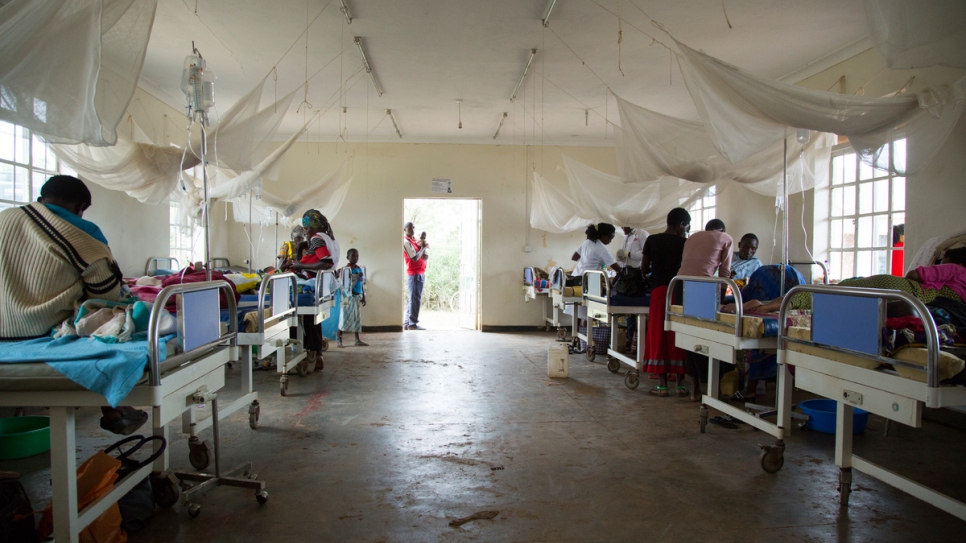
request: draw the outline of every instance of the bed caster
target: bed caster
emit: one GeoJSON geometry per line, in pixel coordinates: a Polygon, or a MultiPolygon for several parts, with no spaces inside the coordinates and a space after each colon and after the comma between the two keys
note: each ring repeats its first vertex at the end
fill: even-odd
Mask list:
{"type": "Polygon", "coordinates": [[[327,338],[323,337],[322,339],[321,346],[321,351],[327,351],[329,346],[329,342],[327,338]]]}
{"type": "Polygon", "coordinates": [[[210,457],[209,446],[207,442],[199,440],[197,436],[191,436],[188,443],[189,449],[189,462],[197,470],[204,470],[210,463],[210,457]]]}
{"type": "Polygon", "coordinates": [[[266,491],[260,491],[255,494],[256,501],[260,504],[264,504],[267,503],[268,499],[268,492],[266,491]]]}
{"type": "Polygon", "coordinates": [[[633,370],[629,370],[625,375],[624,383],[627,388],[632,390],[637,389],[640,383],[639,377],[639,373],[633,370]]]}
{"type": "Polygon", "coordinates": [[[620,361],[614,358],[609,358],[606,366],[608,370],[612,373],[618,373],[620,369],[621,365],[620,366],[620,361]]]}
{"type": "Polygon", "coordinates": [[[303,360],[297,364],[297,369],[299,376],[304,377],[308,374],[308,360],[303,360]]]}
{"type": "Polygon", "coordinates": [[[176,479],[173,474],[168,473],[167,475],[160,474],[151,476],[151,486],[155,501],[161,508],[171,508],[177,503],[181,495],[181,490],[176,479]]]}
{"type": "Polygon", "coordinates": [[[588,345],[586,351],[586,357],[588,361],[593,362],[595,359],[596,355],[595,351],[595,347],[592,345],[588,345]]]}
{"type": "Polygon", "coordinates": [[[189,517],[193,518],[197,518],[201,512],[201,508],[200,504],[194,503],[190,503],[187,510],[189,517]]]}
{"type": "Polygon", "coordinates": [[[259,423],[260,410],[260,406],[258,400],[254,400],[249,406],[248,413],[249,411],[249,424],[251,429],[258,429],[259,423]]]}
{"type": "Polygon", "coordinates": [[[280,384],[279,382],[280,390],[280,395],[284,397],[287,393],[288,384],[288,380],[287,376],[283,375],[280,379],[280,384]]]}
{"type": "Polygon", "coordinates": [[[838,489],[840,496],[840,507],[848,507],[849,503],[849,498],[851,493],[852,473],[852,468],[841,468],[839,475],[839,482],[838,489]]]}
{"type": "Polygon", "coordinates": [[[557,331],[557,337],[559,341],[565,341],[566,339],[566,330],[562,328],[558,328],[557,331]]]}
{"type": "Polygon", "coordinates": [[[784,457],[783,455],[785,447],[783,441],[779,440],[774,446],[759,445],[762,450],[760,461],[760,465],[764,471],[771,474],[776,473],[784,466],[784,457]]]}
{"type": "Polygon", "coordinates": [[[706,433],[706,428],[708,421],[708,410],[707,406],[702,404],[700,407],[700,414],[699,419],[700,429],[700,433],[706,433]]]}

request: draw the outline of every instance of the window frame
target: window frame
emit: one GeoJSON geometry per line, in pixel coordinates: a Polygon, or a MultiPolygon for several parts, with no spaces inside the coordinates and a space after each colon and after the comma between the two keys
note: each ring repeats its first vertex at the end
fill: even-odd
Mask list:
{"type": "Polygon", "coordinates": [[[39,197],[41,187],[50,177],[62,173],[73,173],[66,170],[48,145],[40,136],[36,135],[28,128],[1,120],[2,124],[13,128],[12,152],[13,160],[0,157],[0,164],[9,167],[12,173],[13,191],[11,198],[6,198],[4,194],[0,191],[0,209],[28,205],[39,197]],[[16,175],[17,169],[26,170],[26,187],[27,200],[17,198],[19,181],[16,175]],[[26,142],[25,157],[26,162],[19,161],[17,155],[17,143],[18,139],[26,142]],[[43,166],[36,165],[35,150],[36,146],[43,146],[43,166]],[[36,182],[37,174],[41,175],[42,181],[36,182]],[[51,168],[51,160],[54,168],[51,168]]]}

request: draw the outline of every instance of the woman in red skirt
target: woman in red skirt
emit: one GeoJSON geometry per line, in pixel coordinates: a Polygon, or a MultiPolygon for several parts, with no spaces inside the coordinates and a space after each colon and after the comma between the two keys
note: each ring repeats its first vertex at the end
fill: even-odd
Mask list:
{"type": "Polygon", "coordinates": [[[665,303],[667,288],[672,278],[677,274],[681,264],[684,247],[690,227],[691,218],[686,209],[676,207],[667,215],[667,229],[662,233],[648,236],[643,249],[642,270],[645,275],[650,273],[651,297],[643,359],[643,372],[658,375],[659,384],[649,393],[664,397],[669,396],[668,379],[669,374],[676,376],[678,385],[675,390],[678,396],[687,396],[688,392],[683,385],[683,377],[686,372],[684,352],[675,346],[674,332],[664,331],[665,303]]]}

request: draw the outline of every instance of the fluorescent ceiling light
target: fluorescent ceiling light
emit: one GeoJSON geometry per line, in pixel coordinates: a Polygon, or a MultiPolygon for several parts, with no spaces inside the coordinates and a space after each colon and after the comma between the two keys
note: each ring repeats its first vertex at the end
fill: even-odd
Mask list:
{"type": "Polygon", "coordinates": [[[545,14],[542,20],[543,27],[548,27],[550,19],[551,14],[555,6],[556,0],[550,0],[549,4],[545,12],[545,14]]]}
{"type": "Polygon", "coordinates": [[[524,81],[530,67],[533,59],[538,49],[531,49],[531,53],[528,61],[524,70],[520,81],[516,87],[510,99],[511,102],[513,102],[517,95],[524,81]]]}
{"type": "Polygon", "coordinates": [[[369,75],[375,89],[380,97],[382,96],[383,92],[376,79],[367,59],[363,46],[361,37],[355,36],[354,40],[360,52],[365,69],[369,75]]]}
{"type": "Polygon", "coordinates": [[[347,6],[344,0],[340,0],[340,6],[341,4],[340,11],[344,14],[347,24],[351,24],[352,20],[351,14],[350,14],[347,6]]]}
{"type": "Polygon", "coordinates": [[[390,118],[397,134],[399,138],[402,138],[402,135],[394,117],[391,109],[387,109],[387,114],[390,118]]]}
{"type": "Polygon", "coordinates": [[[494,141],[498,136],[502,127],[503,126],[508,115],[508,112],[504,112],[501,119],[500,123],[493,137],[494,141]]]}

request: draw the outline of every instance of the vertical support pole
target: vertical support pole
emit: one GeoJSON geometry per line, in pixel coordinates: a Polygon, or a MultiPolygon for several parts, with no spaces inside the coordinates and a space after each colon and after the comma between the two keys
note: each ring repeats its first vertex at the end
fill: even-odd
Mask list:
{"type": "Polygon", "coordinates": [[[214,453],[215,469],[215,479],[220,478],[220,441],[219,426],[218,403],[218,399],[216,395],[211,401],[212,409],[212,420],[215,449],[214,453]]]}
{"type": "Polygon", "coordinates": [[[253,245],[252,236],[253,232],[252,225],[253,203],[254,195],[252,190],[250,190],[249,201],[249,219],[248,230],[249,250],[248,269],[248,273],[252,273],[253,253],[253,245]]]}
{"type": "Polygon", "coordinates": [[[75,423],[75,411],[73,407],[50,407],[51,476],[53,495],[52,511],[53,515],[55,541],[61,542],[78,543],[80,527],[78,523],[77,469],[75,423]]]}
{"type": "Polygon", "coordinates": [[[784,297],[785,291],[786,269],[789,259],[788,249],[789,237],[788,212],[789,206],[788,197],[787,174],[787,129],[783,142],[783,166],[782,199],[783,231],[781,278],[780,294],[784,297]]]}
{"type": "MultiPolygon", "coordinates": [[[[777,420],[779,427],[783,430],[782,435],[785,436],[791,433],[791,404],[793,388],[793,379],[789,368],[785,363],[780,363],[778,367],[777,404],[778,420],[777,420]]],[[[778,438],[783,440],[783,437],[778,438]]]]}
{"type": "Polygon", "coordinates": [[[852,468],[853,422],[853,416],[854,408],[850,405],[838,400],[837,404],[836,421],[835,462],[838,467],[843,468],[852,468]]]}
{"type": "MultiPolygon", "coordinates": [[[[167,443],[167,428],[162,418],[162,407],[155,405],[152,409],[152,413],[153,435],[163,437],[167,443]]],[[[166,446],[163,452],[154,462],[154,471],[163,472],[169,468],[169,451],[166,446]]],[[[157,452],[162,445],[159,441],[154,441],[153,446],[153,452],[157,452]]]]}
{"type": "Polygon", "coordinates": [[[644,345],[645,341],[644,334],[646,331],[646,324],[649,314],[639,314],[637,321],[636,342],[637,340],[636,361],[636,367],[638,371],[643,371],[642,363],[643,359],[644,345]]]}
{"type": "MultiPolygon", "coordinates": [[[[720,364],[718,360],[709,355],[709,372],[707,388],[708,392],[707,395],[712,398],[718,398],[720,394],[719,386],[720,364]]],[[[700,383],[696,383],[695,386],[700,387],[700,383]]]]}
{"type": "Polygon", "coordinates": [[[210,233],[210,212],[209,189],[209,182],[207,172],[207,139],[206,128],[203,123],[201,133],[201,163],[203,170],[203,200],[202,204],[203,224],[205,241],[204,250],[206,281],[212,281],[211,266],[211,259],[210,248],[211,244],[210,233]]]}

